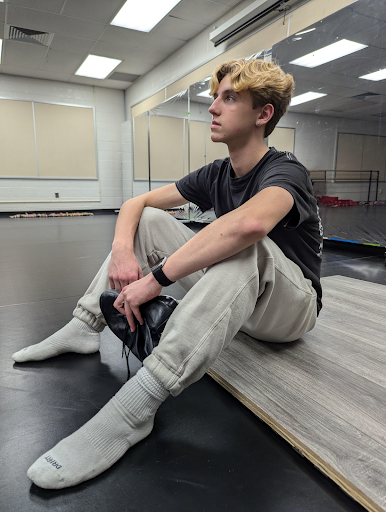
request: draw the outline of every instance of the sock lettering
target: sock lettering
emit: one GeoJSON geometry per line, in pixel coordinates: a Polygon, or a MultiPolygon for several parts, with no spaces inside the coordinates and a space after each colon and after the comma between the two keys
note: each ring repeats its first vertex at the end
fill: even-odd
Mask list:
{"type": "Polygon", "coordinates": [[[59,469],[63,466],[59,464],[58,463],[58,462],[51,457],[49,456],[45,457],[45,459],[52,465],[56,468],[59,469]]]}

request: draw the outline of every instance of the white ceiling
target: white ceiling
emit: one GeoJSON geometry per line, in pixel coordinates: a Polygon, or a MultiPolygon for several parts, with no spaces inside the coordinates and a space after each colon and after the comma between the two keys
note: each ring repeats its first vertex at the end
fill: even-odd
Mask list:
{"type": "Polygon", "coordinates": [[[386,114],[386,80],[375,82],[358,77],[386,67],[386,13],[385,0],[357,0],[359,1],[341,10],[309,28],[316,27],[314,31],[300,36],[301,40],[295,40],[294,35],[273,46],[273,56],[285,71],[293,75],[295,82],[295,96],[309,91],[326,93],[327,96],[289,108],[289,112],[307,113],[337,117],[376,121],[386,114]],[[352,54],[311,69],[291,64],[288,62],[344,38],[367,45],[368,47],[352,54]],[[370,92],[376,95],[365,95],[370,92]],[[354,97],[362,94],[362,98],[354,97]]]}
{"type": "Polygon", "coordinates": [[[5,0],[0,6],[0,37],[3,41],[3,46],[0,73],[95,85],[125,90],[132,82],[134,78],[123,74],[143,75],[160,63],[179,48],[236,6],[242,0],[183,0],[149,33],[111,26],[110,23],[126,0],[5,0]],[[122,59],[122,63],[113,71],[121,74],[112,79],[100,80],[77,76],[74,74],[89,53],[102,56],[122,59]],[[10,25],[54,34],[49,47],[7,39],[7,27],[10,25]]]}

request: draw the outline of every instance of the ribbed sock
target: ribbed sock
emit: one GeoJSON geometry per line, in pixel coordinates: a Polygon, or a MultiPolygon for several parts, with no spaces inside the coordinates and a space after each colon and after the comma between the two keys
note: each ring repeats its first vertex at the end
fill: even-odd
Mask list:
{"type": "Polygon", "coordinates": [[[27,475],[38,486],[47,489],[58,489],[73,486],[97,476],[118,461],[129,448],[147,436],[152,431],[155,413],[163,401],[169,396],[169,392],[156,377],[145,368],[141,368],[135,377],[129,380],[118,392],[93,418],[77,431],[57,444],[54,448],[43,455],[29,468],[27,475]]]}
{"type": "Polygon", "coordinates": [[[98,351],[100,346],[100,333],[90,327],[83,321],[75,317],[61,329],[41,342],[37,344],[29,346],[13,354],[12,358],[19,363],[30,361],[38,361],[53,357],[66,352],[74,352],[84,354],[90,354],[98,351]]]}

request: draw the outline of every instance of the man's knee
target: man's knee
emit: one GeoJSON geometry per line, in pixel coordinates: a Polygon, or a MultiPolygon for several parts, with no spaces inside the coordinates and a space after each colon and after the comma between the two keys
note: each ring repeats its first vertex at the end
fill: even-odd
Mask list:
{"type": "Polygon", "coordinates": [[[167,222],[170,215],[163,210],[157,208],[151,207],[145,207],[142,212],[139,223],[140,227],[146,226],[146,228],[153,226],[155,226],[161,222],[163,223],[167,222]]]}

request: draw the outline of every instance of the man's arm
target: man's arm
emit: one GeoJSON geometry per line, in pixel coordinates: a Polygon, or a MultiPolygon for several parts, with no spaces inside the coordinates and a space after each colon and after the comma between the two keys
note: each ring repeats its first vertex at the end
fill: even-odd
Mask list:
{"type": "Polygon", "coordinates": [[[187,201],[179,192],[175,184],[170,184],[126,201],[121,208],[116,224],[114,240],[112,246],[112,253],[109,274],[110,285],[112,289],[121,290],[127,285],[143,277],[141,269],[134,255],[134,237],[143,209],[148,206],[163,209],[169,208],[187,203],[187,201]]]}
{"type": "MultiPolygon", "coordinates": [[[[163,268],[164,273],[170,280],[175,281],[183,277],[234,255],[265,237],[292,209],[294,202],[292,195],[287,191],[279,187],[268,187],[260,192],[240,207],[217,219],[198,233],[178,250],[168,258],[163,268]]],[[[121,313],[126,315],[131,331],[135,330],[134,315],[142,325],[143,321],[140,311],[139,306],[157,296],[162,288],[151,273],[145,277],[134,282],[123,290],[116,300],[114,305],[121,313]]]]}
{"type": "Polygon", "coordinates": [[[260,192],[240,207],[217,219],[198,233],[182,247],[168,258],[163,268],[164,273],[170,280],[175,281],[190,274],[234,255],[265,237],[290,211],[294,204],[293,196],[286,190],[280,187],[268,187],[260,192]]]}

